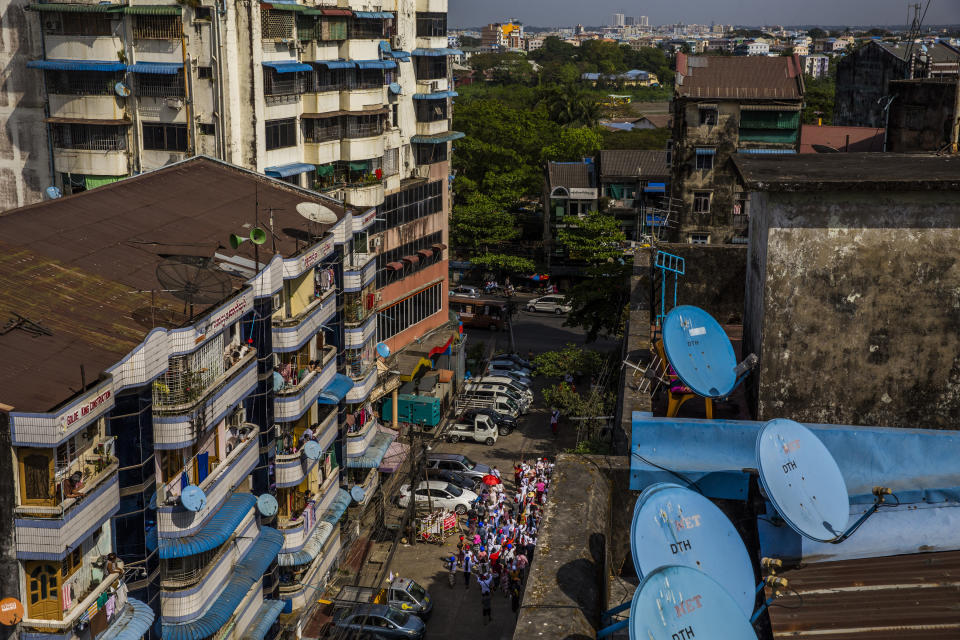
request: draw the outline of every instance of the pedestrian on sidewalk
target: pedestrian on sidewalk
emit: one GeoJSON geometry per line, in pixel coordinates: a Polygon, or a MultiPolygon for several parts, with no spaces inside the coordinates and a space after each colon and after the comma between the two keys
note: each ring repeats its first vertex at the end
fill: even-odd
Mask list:
{"type": "Polygon", "coordinates": [[[560,413],[555,407],[551,412],[551,416],[550,420],[551,424],[551,429],[554,436],[557,436],[558,432],[558,429],[560,413]]]}
{"type": "Polygon", "coordinates": [[[515,585],[510,588],[511,604],[511,608],[514,613],[517,614],[520,606],[520,589],[519,585],[515,585]]]}
{"type": "Polygon", "coordinates": [[[481,593],[482,614],[484,619],[484,625],[489,624],[492,620],[492,598],[490,592],[486,591],[481,593]]]}
{"type": "Polygon", "coordinates": [[[463,563],[465,584],[465,588],[469,590],[469,587],[473,562],[473,556],[471,551],[467,550],[465,553],[463,563]]]}
{"type": "Polygon", "coordinates": [[[455,575],[457,567],[457,560],[455,555],[451,555],[446,564],[446,567],[448,571],[449,582],[451,589],[455,587],[456,577],[455,575]]]}

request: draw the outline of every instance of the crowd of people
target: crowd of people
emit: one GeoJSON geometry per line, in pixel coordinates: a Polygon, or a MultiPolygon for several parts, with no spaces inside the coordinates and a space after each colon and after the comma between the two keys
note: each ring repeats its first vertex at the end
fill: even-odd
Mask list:
{"type": "Polygon", "coordinates": [[[516,614],[519,609],[522,589],[528,568],[536,548],[538,532],[549,491],[550,481],[554,465],[544,458],[515,464],[513,488],[509,492],[502,480],[500,472],[495,466],[491,473],[499,482],[486,486],[468,512],[467,531],[459,539],[456,554],[448,557],[445,564],[449,574],[451,588],[456,586],[458,572],[462,573],[465,588],[469,590],[472,578],[479,584],[481,603],[485,623],[492,621],[492,602],[495,593],[499,592],[511,601],[511,609],[516,614]]]}

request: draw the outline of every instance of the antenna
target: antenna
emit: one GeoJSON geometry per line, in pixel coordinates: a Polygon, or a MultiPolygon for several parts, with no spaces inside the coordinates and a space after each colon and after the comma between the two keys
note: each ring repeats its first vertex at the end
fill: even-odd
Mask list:
{"type": "MultiPolygon", "coordinates": [[[[335,224],[338,218],[332,210],[318,203],[312,202],[301,202],[296,205],[296,209],[298,213],[312,223],[320,225],[328,225],[335,224]]],[[[317,236],[321,235],[312,229],[310,230],[311,236],[317,236]]]]}
{"type": "Polygon", "coordinates": [[[756,597],[753,568],[745,545],[731,522],[721,510],[701,494],[675,483],[658,483],[648,486],[636,501],[631,528],[631,549],[638,577],[643,576],[664,565],[675,564],[699,570],[714,578],[736,601],[745,616],[751,615],[756,597]]]}
{"type": "Polygon", "coordinates": [[[184,301],[184,314],[186,314],[188,305],[192,318],[194,304],[211,304],[222,300],[233,291],[233,284],[228,274],[216,268],[209,258],[190,256],[174,256],[158,264],[156,268],[156,276],[165,291],[184,301]]]}
{"type": "Polygon", "coordinates": [[[769,421],[759,433],[756,444],[757,466],[762,487],[778,513],[791,528],[801,535],[815,541],[835,544],[846,540],[869,517],[878,510],[891,490],[885,487],[874,487],[875,504],[848,529],[850,505],[846,485],[840,470],[833,456],[816,435],[805,426],[791,420],[781,418],[769,421]]]}

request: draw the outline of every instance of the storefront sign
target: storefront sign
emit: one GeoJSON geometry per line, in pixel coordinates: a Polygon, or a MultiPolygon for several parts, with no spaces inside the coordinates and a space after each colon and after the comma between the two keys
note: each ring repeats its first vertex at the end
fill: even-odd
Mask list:
{"type": "Polygon", "coordinates": [[[597,199],[597,188],[569,188],[569,195],[570,199],[587,200],[597,199]]]}
{"type": "Polygon", "coordinates": [[[94,413],[98,415],[106,408],[101,406],[109,403],[112,407],[112,389],[106,389],[94,393],[95,395],[88,396],[78,405],[74,405],[73,408],[61,416],[61,423],[68,428],[78,421],[94,413]]]}

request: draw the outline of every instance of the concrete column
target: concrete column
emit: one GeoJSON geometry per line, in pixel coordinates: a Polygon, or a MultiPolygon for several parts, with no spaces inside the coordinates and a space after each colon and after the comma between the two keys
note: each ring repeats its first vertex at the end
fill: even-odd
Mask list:
{"type": "Polygon", "coordinates": [[[392,426],[394,429],[398,429],[398,418],[399,414],[398,407],[398,389],[395,388],[392,392],[392,426]]]}

